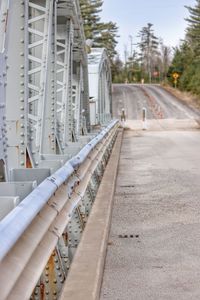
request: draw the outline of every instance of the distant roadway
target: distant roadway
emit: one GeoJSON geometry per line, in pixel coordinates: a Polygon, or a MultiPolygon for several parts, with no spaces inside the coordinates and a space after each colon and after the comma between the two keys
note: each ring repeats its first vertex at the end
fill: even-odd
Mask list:
{"type": "Polygon", "coordinates": [[[147,119],[200,119],[200,114],[198,111],[188,107],[174,96],[158,85],[121,84],[114,84],[113,87],[113,114],[115,118],[120,118],[121,113],[122,109],[125,109],[127,119],[132,120],[140,120],[142,116],[142,112],[143,106],[147,111],[147,119]]]}

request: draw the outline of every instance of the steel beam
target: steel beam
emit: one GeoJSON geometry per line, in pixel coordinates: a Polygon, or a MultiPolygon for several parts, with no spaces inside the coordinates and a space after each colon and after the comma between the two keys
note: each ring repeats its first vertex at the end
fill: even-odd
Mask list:
{"type": "MultiPolygon", "coordinates": [[[[51,154],[68,154],[70,150],[69,143],[74,142],[79,142],[79,138],[89,130],[89,107],[87,69],[87,56],[85,52],[85,42],[80,13],[79,2],[71,0],[62,1],[40,0],[9,1],[2,0],[0,13],[2,22],[0,28],[0,60],[1,70],[0,78],[3,84],[0,88],[1,102],[0,107],[2,135],[5,139],[0,139],[0,158],[3,166],[9,161],[8,169],[14,168],[39,167],[42,155],[51,154]],[[5,125],[7,125],[7,136],[5,132],[5,125]],[[9,159],[5,161],[5,154],[9,159]],[[7,87],[5,80],[7,76],[7,87]]],[[[6,174],[1,175],[2,171],[0,165],[0,176],[4,178],[6,174]]]]}
{"type": "Polygon", "coordinates": [[[106,124],[111,118],[112,113],[111,102],[112,102],[111,95],[111,80],[110,63],[105,49],[96,48],[92,48],[90,53],[88,55],[89,79],[90,97],[90,101],[91,125],[106,124]]]}

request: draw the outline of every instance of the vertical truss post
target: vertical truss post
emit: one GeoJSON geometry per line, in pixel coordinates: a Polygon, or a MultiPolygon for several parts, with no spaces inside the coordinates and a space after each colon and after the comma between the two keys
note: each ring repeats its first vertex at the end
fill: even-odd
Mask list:
{"type": "Polygon", "coordinates": [[[48,31],[48,35],[47,37],[48,41],[47,45],[47,49],[46,82],[43,83],[46,84],[44,103],[44,114],[42,120],[42,130],[40,147],[40,154],[46,154],[44,153],[51,154],[56,153],[56,67],[55,63],[56,43],[56,23],[57,19],[56,12],[56,1],[50,1],[49,14],[48,31]]]}
{"type": "Polygon", "coordinates": [[[61,15],[58,19],[57,27],[56,50],[56,80],[57,114],[57,141],[61,153],[65,152],[68,142],[71,141],[72,122],[71,113],[72,89],[72,55],[73,33],[73,25],[72,20],[64,18],[64,21],[61,15]]]}
{"type": "Polygon", "coordinates": [[[77,140],[79,135],[84,133],[82,131],[83,125],[82,118],[84,117],[85,111],[83,108],[83,94],[84,90],[83,83],[83,73],[82,66],[80,63],[76,62],[76,64],[74,61],[73,80],[72,106],[73,118],[74,128],[74,132],[76,140],[77,140]]]}
{"type": "Polygon", "coordinates": [[[80,212],[79,208],[76,208],[73,213],[73,216],[69,223],[68,228],[69,244],[69,258],[71,262],[73,258],[77,248],[80,241],[81,237],[85,224],[83,217],[82,219],[82,215],[80,212]]]}
{"type": "Polygon", "coordinates": [[[54,119],[55,118],[54,111],[54,41],[54,34],[53,30],[54,26],[54,1],[46,0],[37,1],[33,0],[27,2],[27,21],[28,25],[26,29],[27,31],[27,39],[26,48],[28,61],[27,66],[26,80],[27,86],[27,112],[28,132],[29,136],[28,143],[31,151],[30,155],[34,166],[39,165],[39,153],[51,153],[55,151],[54,119]]]}
{"type": "Polygon", "coordinates": [[[82,71],[83,81],[82,83],[83,87],[82,101],[83,105],[84,113],[82,116],[82,127],[84,131],[90,131],[90,113],[89,100],[88,102],[89,96],[89,92],[88,85],[89,87],[88,76],[88,64],[87,57],[85,63],[82,67],[82,71]]]}
{"type": "Polygon", "coordinates": [[[5,93],[6,81],[6,69],[7,47],[7,22],[8,18],[9,2],[8,0],[5,0],[0,2],[0,20],[1,24],[0,29],[0,181],[4,181],[8,178],[7,157],[7,139],[6,134],[7,130],[6,129],[5,111],[6,97],[5,93]]]}
{"type": "Polygon", "coordinates": [[[18,1],[10,0],[9,11],[7,23],[6,39],[8,44],[7,51],[7,70],[6,101],[6,123],[7,127],[8,149],[8,168],[22,168],[26,166],[26,124],[25,101],[24,88],[25,80],[24,57],[24,34],[25,30],[24,25],[24,1],[18,1]]]}
{"type": "Polygon", "coordinates": [[[80,89],[79,108],[80,112],[79,116],[80,127],[80,133],[83,134],[90,130],[90,117],[89,98],[89,94],[88,73],[88,62],[87,55],[85,49],[85,38],[83,28],[81,24],[81,14],[79,4],[79,0],[75,0],[74,3],[75,3],[75,7],[76,15],[78,19],[75,30],[75,34],[74,53],[76,53],[76,57],[75,59],[78,64],[79,64],[80,76],[80,81],[79,83],[80,89]]]}

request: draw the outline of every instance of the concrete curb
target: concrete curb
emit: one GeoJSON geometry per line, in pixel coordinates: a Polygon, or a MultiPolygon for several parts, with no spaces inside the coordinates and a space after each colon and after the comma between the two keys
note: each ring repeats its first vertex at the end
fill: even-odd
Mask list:
{"type": "Polygon", "coordinates": [[[70,271],[59,300],[64,300],[68,299],[73,300],[81,300],[85,299],[90,300],[95,300],[99,299],[105,261],[111,220],[112,210],[117,174],[119,160],[122,140],[123,134],[123,130],[119,130],[119,132],[109,161],[107,166],[100,186],[89,218],[80,243],[70,269],[70,271]]]}

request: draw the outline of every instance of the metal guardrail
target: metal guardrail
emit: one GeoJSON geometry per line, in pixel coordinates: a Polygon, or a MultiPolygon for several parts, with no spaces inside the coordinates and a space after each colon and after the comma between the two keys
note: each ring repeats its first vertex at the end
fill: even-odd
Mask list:
{"type": "Polygon", "coordinates": [[[32,192],[12,211],[0,222],[0,299],[31,299],[57,299],[63,283],[67,276],[68,269],[76,249],[86,222],[99,185],[103,172],[114,142],[119,124],[118,121],[114,121],[93,139],[74,157],[56,172],[45,180],[32,192]]]}

